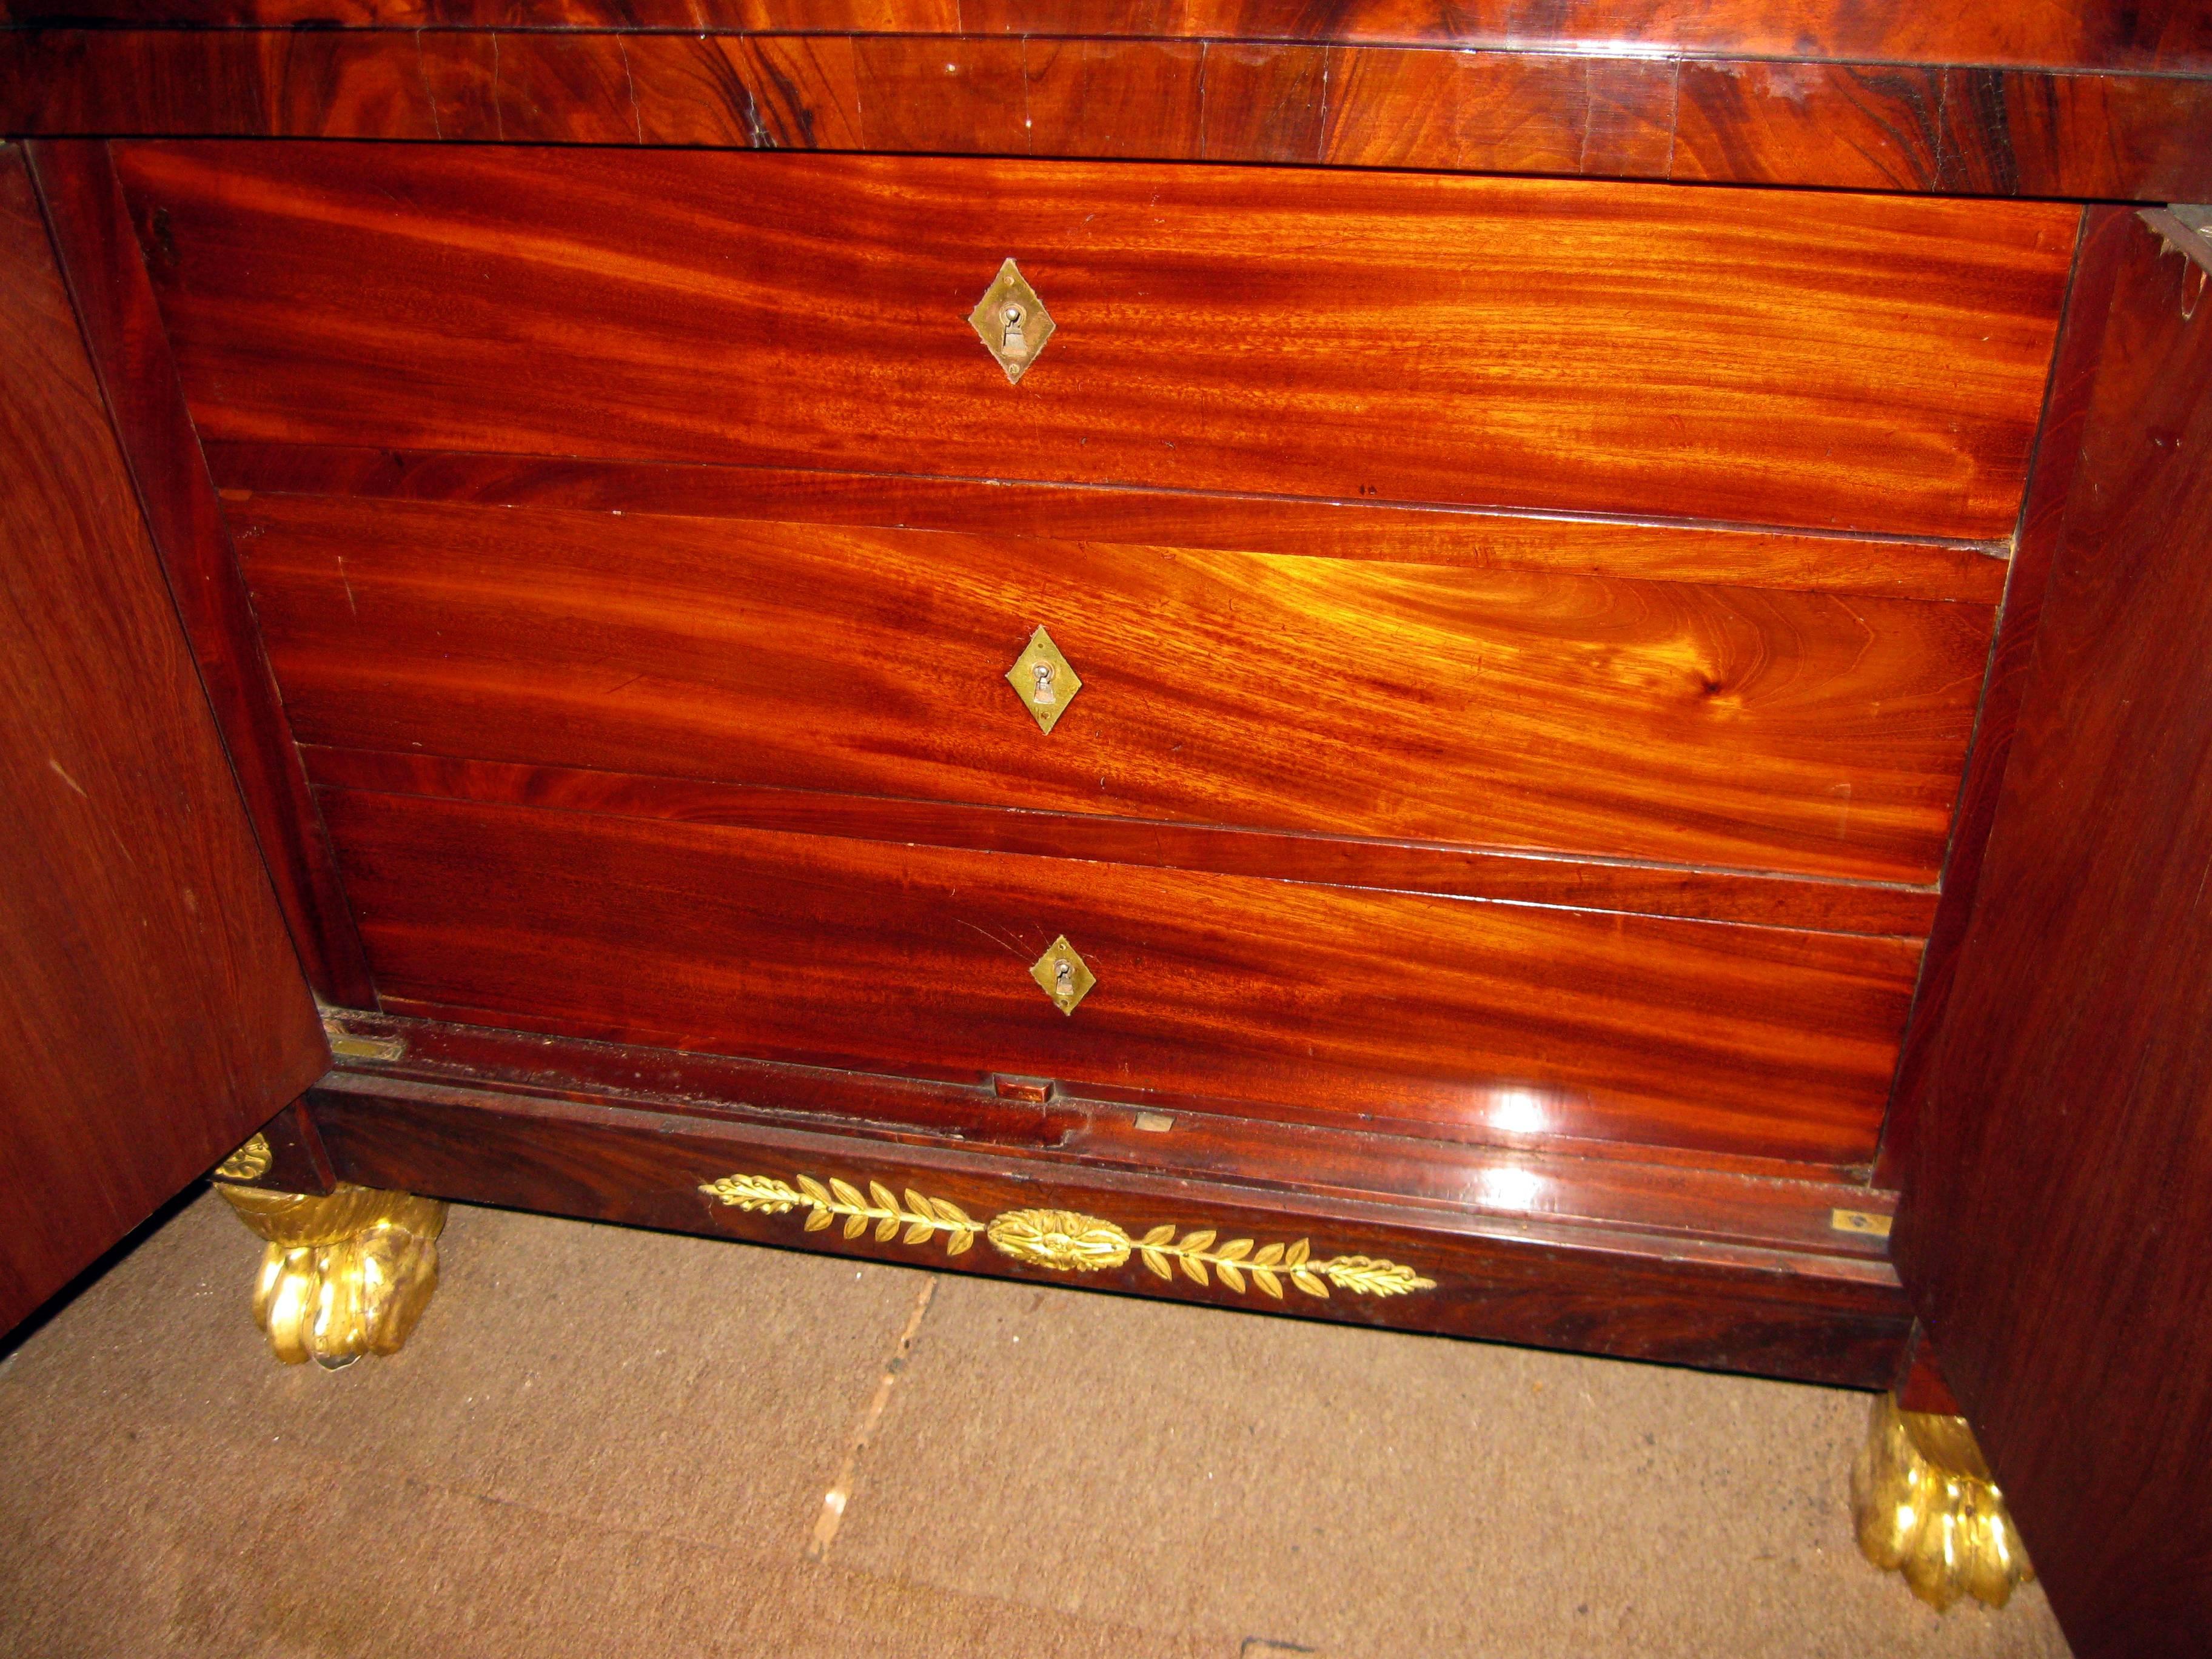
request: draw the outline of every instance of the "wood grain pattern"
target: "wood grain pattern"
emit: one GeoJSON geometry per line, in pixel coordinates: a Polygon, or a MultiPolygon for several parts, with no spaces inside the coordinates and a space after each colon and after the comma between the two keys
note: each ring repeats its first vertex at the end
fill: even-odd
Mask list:
{"type": "Polygon", "coordinates": [[[277,912],[70,307],[20,151],[0,148],[0,1332],[13,1326],[320,1074],[327,1060],[313,1007],[277,912]]]}
{"type": "Polygon", "coordinates": [[[1121,544],[1164,545],[1854,594],[1995,605],[2005,592],[2008,545],[1771,532],[1755,527],[1265,497],[756,467],[723,467],[220,441],[205,446],[213,476],[229,495],[331,495],[963,532],[1121,544]]]}
{"type": "Polygon", "coordinates": [[[1942,874],[1942,895],[1930,933],[1885,1126],[1881,1171],[1892,1182],[1911,1161],[1912,1133],[1927,1101],[1931,1066],[1944,1026],[1962,944],[1975,906],[1985,851],[2002,796],[2021,702],[2032,674],[2045,586],[2072,498],[2114,285],[2126,248],[2136,233],[2131,209],[2107,206],[2087,210],[2027,497],[1942,874]]]}
{"type": "Polygon", "coordinates": [[[26,135],[72,136],[142,133],[434,139],[441,136],[441,112],[459,137],[491,128],[489,104],[479,124],[459,119],[453,80],[460,65],[489,62],[491,37],[433,36],[427,55],[414,37],[328,30],[231,33],[204,30],[163,30],[142,33],[60,28],[0,33],[0,130],[26,135]]]}
{"type": "Polygon", "coordinates": [[[1777,63],[1690,63],[1681,64],[1669,178],[1724,181],[1764,179],[1802,165],[1802,158],[1819,155],[1821,177],[1853,189],[1924,191],[1935,189],[1944,173],[1942,71],[1919,66],[1864,66],[1777,63]]]}
{"type": "Polygon", "coordinates": [[[645,142],[623,36],[516,32],[491,36],[495,73],[489,93],[495,137],[500,142],[611,143],[645,142]]]}
{"type": "Polygon", "coordinates": [[[853,40],[836,35],[701,35],[671,42],[624,42],[641,140],[645,143],[836,150],[863,148],[859,80],[853,40]]]}
{"type": "Polygon", "coordinates": [[[1164,155],[1196,155],[1201,151],[1204,48],[1198,44],[1142,40],[1034,40],[1024,41],[1024,123],[1029,131],[1029,154],[1042,155],[1151,157],[1164,155]]]}
{"type": "Polygon", "coordinates": [[[1285,42],[715,33],[551,33],[526,30],[125,30],[67,28],[0,31],[0,131],[49,135],[238,136],[648,144],[1378,165],[1980,194],[2188,200],[2212,195],[2212,77],[2193,74],[2069,72],[1908,61],[1724,56],[1682,60],[1586,52],[1462,51],[1285,42]]]}
{"type": "Polygon", "coordinates": [[[1328,496],[1680,514],[1763,524],[1967,538],[2007,535],[2015,520],[2078,212],[2069,208],[1832,196],[1811,218],[1794,202],[1757,195],[1370,174],[697,153],[136,143],[118,148],[197,420],[213,438],[815,466],[1328,496]],[[1018,253],[1060,327],[1019,388],[1009,386],[965,317],[1006,254],[1018,253]],[[1641,395],[1620,397],[1622,364],[1634,363],[1641,395]]]}
{"type": "Polygon", "coordinates": [[[1492,846],[1910,884],[1933,882],[1943,850],[1989,637],[1990,611],[1973,606],[1181,549],[462,506],[265,497],[230,509],[254,605],[295,733],[308,744],[1120,817],[1492,846]],[[1048,738],[1003,677],[1042,623],[1084,682],[1048,738]]]}
{"type": "Polygon", "coordinates": [[[1322,161],[1324,118],[1327,101],[1328,52],[1319,47],[1210,42],[1202,59],[1200,158],[1218,161],[1286,162],[1310,165],[1322,161]]]}
{"type": "Polygon", "coordinates": [[[1895,1240],[1899,1262],[2075,1651],[2087,1658],[2191,1651],[2212,1627],[2212,1528],[2203,1499],[2212,1481],[2212,932],[2205,878],[2212,862],[2212,594],[2203,575],[2212,549],[2212,312],[2202,305],[2212,252],[2177,252],[2148,228],[2131,224],[2115,281],[2080,464],[2043,609],[2036,654],[1929,1097],[1915,1136],[1895,1240]]]}
{"type": "Polygon", "coordinates": [[[325,997],[358,1006],[373,1000],[363,958],[258,635],[115,178],[101,145],[43,143],[29,149],[31,167],[132,478],[284,917],[311,984],[325,997]]]}
{"type": "Polygon", "coordinates": [[[2000,195],[2028,194],[2189,202],[2212,197],[2212,79],[2145,76],[2056,76],[1996,70],[1952,69],[1943,71],[1943,189],[2000,195]]]}
{"type": "Polygon", "coordinates": [[[1564,1134],[1687,1146],[1842,1166],[1869,1156],[1918,949],[1910,941],[1603,915],[1220,876],[345,792],[323,795],[387,1008],[595,1037],[968,1079],[998,1072],[1233,1100],[1263,1116],[1273,1103],[1413,1123],[1443,1135],[1480,1139],[1500,1116],[1564,1134]],[[1029,977],[1030,963],[1064,933],[1103,981],[1073,1018],[1063,1016],[1029,977]]]}
{"type": "Polygon", "coordinates": [[[759,829],[1373,888],[1832,932],[1924,937],[1938,904],[1935,889],[1406,843],[860,796],[632,775],[310,746],[301,751],[318,786],[759,829]]]}
{"type": "Polygon", "coordinates": [[[1561,174],[1667,176],[1672,123],[1655,119],[1661,111],[1673,115],[1676,66],[1671,64],[1484,52],[1420,52],[1338,48],[1329,51],[1322,160],[1335,165],[1561,174]]]}
{"type": "Polygon", "coordinates": [[[896,38],[856,40],[853,46],[866,149],[891,150],[1027,155],[1030,131],[1024,123],[1026,86],[1024,47],[1019,41],[965,39],[922,40],[896,38]]]}
{"type": "Polygon", "coordinates": [[[1317,8],[1304,0],[6,0],[0,18],[30,23],[97,20],[108,23],[389,28],[520,27],[727,31],[825,30],[896,33],[1130,36],[1502,47],[1587,52],[1631,46],[1644,56],[1659,52],[1813,60],[1845,58],[2032,65],[2061,69],[2212,69],[2212,23],[2188,0],[2150,0],[2121,8],[2097,0],[2066,0],[2031,7],[1990,3],[1931,7],[1905,0],[1355,0],[1317,8]]]}
{"type": "MultiPolygon", "coordinates": [[[[1273,1311],[1875,1387],[1893,1376],[1910,1322],[1886,1264],[1795,1251],[1732,1247],[1586,1224],[1545,1225],[1470,1212],[1298,1195],[1261,1188],[1093,1168],[1045,1165],[950,1143],[903,1144],[526,1093],[338,1073],[310,1102],[343,1174],[356,1181],[636,1224],[913,1262],[912,1250],[802,1231],[793,1221],[712,1206],[696,1187],[738,1170],[814,1170],[941,1193],[977,1217],[1050,1203],[1108,1217],[1139,1231],[1161,1221],[1214,1228],[1221,1237],[1310,1237],[1316,1249],[1353,1251],[1419,1264],[1437,1288],[1407,1297],[1248,1298],[1273,1311]]],[[[1224,1304],[1224,1292],[1158,1279],[1133,1261],[1131,1273],[1085,1275],[1085,1287],[1224,1304]]],[[[988,1247],[928,1261],[933,1271],[975,1272],[1064,1285],[1069,1279],[1022,1267],[988,1247]]]]}

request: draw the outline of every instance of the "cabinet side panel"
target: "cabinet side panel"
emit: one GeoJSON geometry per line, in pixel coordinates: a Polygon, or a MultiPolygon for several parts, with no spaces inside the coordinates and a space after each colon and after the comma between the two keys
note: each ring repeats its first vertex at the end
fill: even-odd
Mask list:
{"type": "Polygon", "coordinates": [[[1909,1159],[1895,1240],[1900,1272],[1942,1351],[1944,1370],[1975,1427],[2069,1638],[2082,1656],[2197,1651],[2212,1624],[2212,1527],[2203,1498],[2212,1480],[2212,678],[2204,670],[2212,645],[2212,473],[2203,459],[2212,447],[2212,250],[2186,255],[2135,225],[2118,275],[2079,465],[1971,927],[1909,1159]]]}
{"type": "Polygon", "coordinates": [[[100,389],[106,394],[122,453],[220,728],[280,906],[311,983],[326,999],[349,1006],[373,1006],[374,995],[332,861],[262,647],[197,432],[183,401],[173,359],[104,144],[75,142],[30,145],[30,163],[100,389]]]}
{"type": "Polygon", "coordinates": [[[315,1011],[278,914],[78,333],[20,153],[0,149],[0,1330],[10,1327],[317,1078],[327,1061],[315,1011]]]}

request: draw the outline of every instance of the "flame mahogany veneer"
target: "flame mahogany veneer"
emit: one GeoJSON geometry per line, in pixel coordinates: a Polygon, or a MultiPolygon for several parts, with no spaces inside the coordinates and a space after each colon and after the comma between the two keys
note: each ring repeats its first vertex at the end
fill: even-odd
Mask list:
{"type": "Polygon", "coordinates": [[[988,1160],[1066,1204],[1133,1179],[1404,1209],[1462,1276],[1364,1318],[1835,1379],[1879,1381],[1909,1322],[1869,1222],[1891,1199],[1871,1184],[2021,513],[2081,216],[2071,205],[1699,192],[1624,185],[1069,163],[282,143],[125,143],[40,149],[53,218],[98,331],[136,355],[136,448],[151,457],[164,383],[205,450],[155,497],[185,501],[164,553],[240,594],[200,635],[274,677],[283,767],[304,767],[313,814],[260,797],[264,840],[299,847],[295,927],[357,951],[368,997],[323,972],[338,1005],[408,1016],[398,1069],[360,1060],[308,1105],[337,1177],[720,1230],[700,1196],[634,1206],[624,1185],[665,1180],[664,1090],[552,1081],[608,1053],[632,1079],[707,1054],[706,1097],[819,1134],[903,1115],[897,1146],[949,1157],[1006,1115],[994,1079],[1036,1079],[1059,1134],[1005,1138],[988,1160]],[[1009,386],[964,314],[1008,252],[1043,295],[1059,329],[1018,386],[1009,386]],[[1085,685],[1048,737],[1001,678],[1034,627],[1048,626],[1085,685]],[[566,1147],[642,1134],[663,1163],[538,1165],[484,1149],[541,1131],[566,1147]],[[1029,966],[1064,934],[1098,979],[1072,1017],[1041,993],[1029,966]],[[1594,1315],[1626,1264],[1644,1299],[1694,1240],[1678,1299],[1594,1315]],[[555,1099],[595,1105],[590,1136],[541,1121],[555,1099]],[[541,1034],[494,1054],[468,1028],[541,1034]],[[1470,1203],[1485,1243],[1451,1243],[1470,1203]]]}
{"type": "MultiPolygon", "coordinates": [[[[279,890],[333,1001],[648,1053],[750,1056],[769,1103],[828,1065],[853,1076],[828,1121],[872,1121],[885,1090],[940,1089],[907,1136],[964,1142],[994,1077],[1032,1077],[1101,1126],[1141,1109],[1182,1115],[1154,1161],[1229,1156],[1289,1191],[1332,1158],[1365,1202],[1439,1202],[1424,1168],[1510,1152],[1553,1160],[1536,1185],[1459,1183],[1568,1227],[1670,1227],[1851,1280],[1869,1330],[1903,1331],[1887,1269],[1811,1201],[1742,1237],[1743,1182],[1821,1182],[1884,1213],[1871,1168],[1939,885],[2077,239],[2073,206],[1690,191],[1647,185],[1058,162],[260,143],[44,147],[38,168],[149,501],[172,506],[161,550],[202,608],[203,658],[268,665],[281,713],[239,672],[232,738],[272,780],[248,799],[295,873],[279,890]],[[1005,383],[963,314],[1011,252],[1060,325],[1018,388],[1005,383]],[[1000,678],[1033,627],[1048,625],[1085,685],[1048,738],[1000,678]],[[1099,981],[1072,1018],[1039,992],[1029,963],[1065,934],[1099,981]],[[1668,1172],[1676,1209],[1589,1215],[1589,1197],[1668,1172]]],[[[1873,1379],[1875,1347],[1823,1347],[1793,1313],[1781,1339],[1709,1361],[1873,1379]]],[[[1522,1335],[1687,1358],[1711,1336],[1571,1336],[1581,1314],[1522,1335]]],[[[488,1111],[545,1096],[507,1060],[488,1111]]]]}
{"type": "MultiPolygon", "coordinates": [[[[1923,1314],[2081,1653],[2191,1652],[2204,1644],[2203,1051],[2205,245],[2178,219],[2115,204],[2212,198],[2212,11],[2186,0],[1927,6],[1899,0],[222,0],[0,2],[0,131],[20,137],[107,409],[306,976],[333,1012],[341,1063],[270,1126],[274,1172],[1068,1284],[940,1213],[846,1231],[708,1199],[721,1176],[919,1189],[977,1217],[1068,1209],[1131,1231],[1093,1287],[1875,1387],[1898,1381],[1923,1314]],[[1426,1283],[1391,1297],[1146,1271],[1135,1243],[1153,1229],[1392,1261],[1426,1283]],[[967,316],[1011,256],[1057,327],[1012,386],[967,316]],[[1085,681],[1047,737],[1000,677],[1042,623],[1085,681]],[[1097,976],[1071,1017],[1030,975],[1064,941],[1097,976]]],[[[230,1122],[197,1098],[149,1146],[230,1122]]]]}

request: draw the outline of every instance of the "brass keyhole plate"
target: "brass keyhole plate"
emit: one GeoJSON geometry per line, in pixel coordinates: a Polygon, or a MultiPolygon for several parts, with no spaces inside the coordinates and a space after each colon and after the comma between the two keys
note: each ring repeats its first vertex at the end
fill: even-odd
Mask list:
{"type": "Polygon", "coordinates": [[[1064,935],[1057,938],[1030,969],[1033,979],[1065,1015],[1071,1016],[1097,981],[1064,935]]]}
{"type": "Polygon", "coordinates": [[[968,319],[983,343],[1003,369],[1011,384],[1018,384],[1024,373],[1040,354],[1057,325],[1011,256],[1005,259],[997,275],[968,319]],[[1018,308],[1018,322],[1009,321],[1018,308]]]}
{"type": "Polygon", "coordinates": [[[1041,624],[1006,677],[1043,732],[1048,734],[1083,684],[1081,678],[1041,624]]]}

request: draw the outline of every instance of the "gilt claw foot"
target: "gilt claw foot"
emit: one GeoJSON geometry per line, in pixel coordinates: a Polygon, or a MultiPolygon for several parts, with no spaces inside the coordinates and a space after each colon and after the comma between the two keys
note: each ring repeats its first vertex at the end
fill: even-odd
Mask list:
{"type": "Polygon", "coordinates": [[[2002,1607],[2018,1584],[2034,1576],[2014,1522],[1963,1419],[1903,1410],[1887,1393],[1875,1401],[1867,1441],[1855,1462],[1852,1480],[1854,1516],[1862,1552],[1878,1567],[1901,1571],[1915,1595],[1940,1611],[1966,1594],[1992,1607],[2002,1607]]]}
{"type": "Polygon", "coordinates": [[[389,1354],[399,1350],[437,1285],[437,1242],[448,1211],[445,1201],[342,1184],[328,1196],[293,1194],[217,1182],[217,1187],[251,1230],[268,1242],[254,1291],[252,1310],[277,1358],[289,1364],[313,1359],[325,1369],[342,1369],[366,1353],[389,1354]]]}

